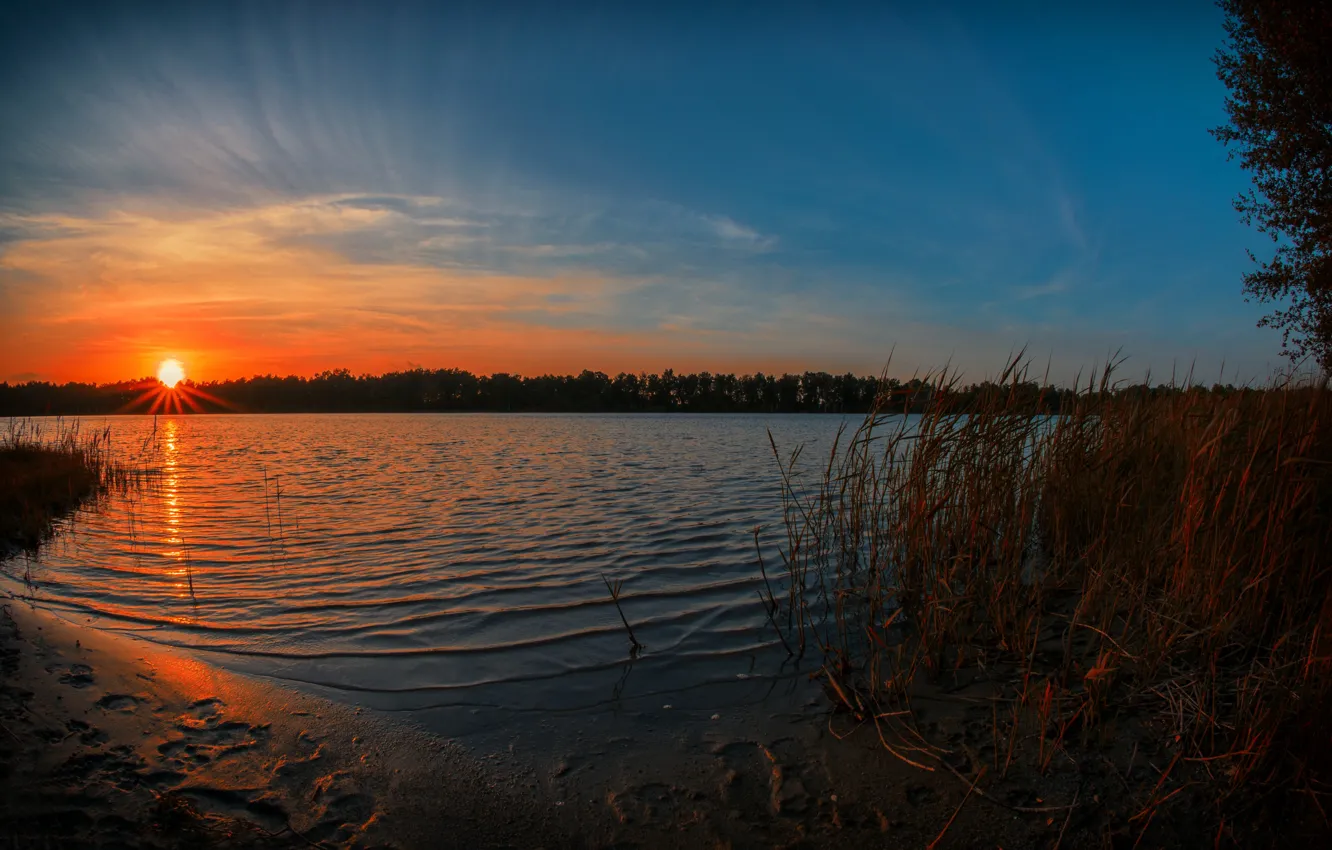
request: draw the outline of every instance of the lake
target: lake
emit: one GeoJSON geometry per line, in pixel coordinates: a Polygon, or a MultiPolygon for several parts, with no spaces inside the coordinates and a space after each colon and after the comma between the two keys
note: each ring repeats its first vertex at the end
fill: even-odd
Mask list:
{"type": "Polygon", "coordinates": [[[12,590],[23,586],[68,618],[203,652],[216,663],[314,689],[345,701],[411,715],[443,734],[510,733],[537,718],[595,717],[627,705],[709,712],[804,698],[807,688],[763,614],[753,529],[761,524],[769,567],[779,572],[780,488],[767,431],[786,449],[803,442],[813,458],[825,453],[844,417],[807,415],[458,415],[240,415],[85,419],[84,429],[110,425],[117,453],[145,461],[162,473],[149,489],[79,513],[31,565],[18,558],[5,564],[12,590]],[[646,649],[636,659],[602,577],[623,582],[622,609],[646,649]]]}

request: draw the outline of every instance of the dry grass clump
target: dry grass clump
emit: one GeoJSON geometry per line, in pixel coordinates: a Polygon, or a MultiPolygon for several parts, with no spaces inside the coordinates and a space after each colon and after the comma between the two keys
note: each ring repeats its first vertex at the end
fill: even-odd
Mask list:
{"type": "Polygon", "coordinates": [[[1086,780],[1089,748],[1134,750],[1113,773],[1123,787],[1120,824],[1141,839],[1160,809],[1201,799],[1217,838],[1234,837],[1234,811],[1298,797],[1320,813],[1332,784],[1332,739],[1326,726],[1332,699],[1332,394],[1326,384],[1221,392],[1186,387],[1153,392],[1116,387],[1107,374],[1089,381],[1059,416],[1044,416],[1022,393],[1026,368],[1015,360],[992,391],[964,410],[951,398],[955,374],[931,375],[925,412],[918,419],[872,412],[853,434],[841,433],[819,476],[810,482],[798,473],[799,450],[781,460],[785,512],[786,599],[769,598],[771,618],[793,651],[821,653],[829,692],[836,702],[877,727],[886,747],[913,765],[1002,778],[1022,769],[1035,778],[1075,765],[1079,790],[1086,780]],[[954,688],[979,680],[988,741],[936,741],[914,718],[923,687],[954,688]],[[1144,776],[1138,747],[1151,746],[1160,756],[1144,776]]]}
{"type": "Polygon", "coordinates": [[[0,546],[10,545],[31,551],[50,535],[54,520],[68,514],[87,501],[96,500],[113,491],[122,491],[140,482],[147,472],[117,461],[112,452],[109,428],[85,434],[78,424],[59,421],[48,428],[26,421],[11,421],[8,430],[0,436],[0,546]]]}

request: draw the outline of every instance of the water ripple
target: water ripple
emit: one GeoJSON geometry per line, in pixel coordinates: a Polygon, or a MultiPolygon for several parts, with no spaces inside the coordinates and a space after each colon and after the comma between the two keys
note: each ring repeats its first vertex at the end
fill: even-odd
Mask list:
{"type": "MultiPolygon", "coordinates": [[[[780,524],[778,477],[766,430],[787,448],[804,441],[814,458],[832,442],[840,417],[774,416],[323,415],[267,416],[120,417],[109,420],[119,450],[161,470],[159,487],[78,516],[30,570],[38,594],[81,618],[165,643],[211,652],[245,668],[350,692],[395,696],[506,685],[503,699],[515,706],[605,699],[594,692],[626,657],[627,639],[601,577],[623,580],[623,609],[647,649],[642,662],[654,689],[692,686],[700,676],[731,677],[775,660],[775,643],[756,595],[760,587],[751,529],[780,524]]],[[[24,567],[9,563],[10,581],[24,567]]]]}

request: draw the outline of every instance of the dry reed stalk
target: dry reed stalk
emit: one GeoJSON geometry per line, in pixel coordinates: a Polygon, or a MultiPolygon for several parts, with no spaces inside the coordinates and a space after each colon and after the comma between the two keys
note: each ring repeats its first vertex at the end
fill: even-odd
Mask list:
{"type": "Polygon", "coordinates": [[[1087,743],[1100,723],[1131,709],[1168,721],[1181,756],[1217,780],[1206,789],[1218,806],[1244,787],[1331,782],[1332,747],[1317,725],[1332,707],[1332,579],[1321,554],[1332,550],[1332,402],[1327,383],[1219,393],[1185,385],[1152,389],[1116,384],[1112,367],[1091,376],[1056,417],[1031,404],[1026,367],[1018,354],[986,392],[965,410],[951,400],[959,377],[949,369],[926,377],[923,413],[910,417],[885,413],[901,404],[885,397],[853,432],[839,432],[826,461],[811,480],[799,466],[800,446],[784,456],[769,435],[782,479],[787,625],[782,640],[820,653],[833,696],[859,711],[910,710],[910,689],[922,669],[932,678],[965,668],[1008,668],[1020,674],[1019,685],[1007,686],[1012,716],[992,712],[996,768],[1005,743],[1002,777],[1019,754],[1018,727],[1028,713],[1038,729],[1036,763],[1046,771],[1076,725],[1087,743]],[[1029,687],[1042,681],[1041,699],[1032,703],[1029,687]]]}
{"type": "Polygon", "coordinates": [[[636,656],[644,646],[637,639],[620,605],[620,593],[624,579],[618,579],[612,582],[603,575],[601,575],[624,626],[631,642],[631,656],[636,656]]]}
{"type": "Polygon", "coordinates": [[[50,534],[53,521],[60,516],[71,515],[80,506],[95,505],[111,493],[125,494],[152,479],[154,475],[150,470],[137,468],[118,457],[113,448],[109,427],[87,433],[78,420],[68,422],[58,418],[51,424],[26,420],[10,420],[6,433],[0,436],[0,537],[14,540],[29,551],[37,546],[50,534]]]}

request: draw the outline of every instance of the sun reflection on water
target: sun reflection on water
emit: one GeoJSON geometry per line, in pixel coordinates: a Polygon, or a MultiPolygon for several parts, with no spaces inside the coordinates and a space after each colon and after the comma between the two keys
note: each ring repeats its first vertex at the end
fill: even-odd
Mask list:
{"type": "MultiPolygon", "coordinates": [[[[183,505],[181,490],[178,443],[179,439],[179,422],[169,418],[163,423],[162,458],[162,499],[164,519],[164,556],[171,561],[165,572],[171,581],[172,596],[180,600],[194,599],[192,574],[188,551],[182,523],[183,505]]],[[[173,621],[184,623],[192,621],[194,616],[174,616],[173,621]]]]}
{"type": "Polygon", "coordinates": [[[625,613],[654,653],[637,662],[649,681],[677,669],[696,682],[700,664],[728,681],[779,644],[769,634],[763,609],[753,603],[762,580],[755,568],[752,528],[780,523],[782,506],[772,490],[765,429],[774,428],[779,442],[829,445],[841,420],[808,418],[313,416],[164,416],[115,419],[118,437],[153,474],[151,486],[109,501],[105,511],[86,516],[79,549],[53,547],[42,564],[53,597],[87,615],[158,641],[206,649],[254,671],[390,694],[405,704],[486,685],[525,705],[573,704],[598,697],[603,671],[624,657],[621,618],[608,598],[602,576],[626,579],[625,613]]]}

